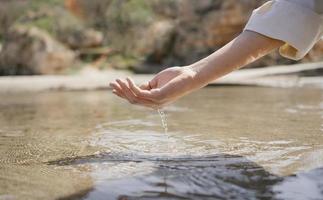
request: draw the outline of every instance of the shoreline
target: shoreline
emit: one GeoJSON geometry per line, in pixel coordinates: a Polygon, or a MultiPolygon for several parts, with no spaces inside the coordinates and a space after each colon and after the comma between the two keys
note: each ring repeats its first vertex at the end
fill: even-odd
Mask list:
{"type": "MultiPolygon", "coordinates": [[[[26,76],[6,76],[0,77],[0,94],[27,93],[50,91],[85,91],[92,90],[109,89],[109,82],[113,81],[117,78],[124,78],[128,76],[132,78],[138,84],[148,81],[155,75],[151,74],[134,74],[128,71],[110,70],[100,71],[90,68],[86,68],[78,74],[72,75],[48,75],[26,76]]],[[[317,62],[319,63],[299,64],[288,66],[272,66],[264,68],[246,69],[236,71],[209,84],[211,86],[224,86],[228,85],[251,86],[276,87],[282,88],[303,87],[314,87],[323,88],[323,76],[309,76],[305,77],[298,74],[301,73],[321,69],[323,69],[323,62],[317,62]]]]}

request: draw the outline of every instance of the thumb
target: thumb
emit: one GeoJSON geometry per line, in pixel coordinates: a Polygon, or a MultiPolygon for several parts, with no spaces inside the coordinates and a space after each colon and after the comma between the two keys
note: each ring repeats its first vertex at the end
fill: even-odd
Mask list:
{"type": "Polygon", "coordinates": [[[155,88],[157,88],[158,77],[157,76],[155,77],[151,80],[139,86],[140,89],[147,90],[151,90],[155,88]]]}
{"type": "Polygon", "coordinates": [[[150,82],[147,82],[139,86],[140,89],[146,90],[150,90],[151,89],[149,83],[150,82]]]}

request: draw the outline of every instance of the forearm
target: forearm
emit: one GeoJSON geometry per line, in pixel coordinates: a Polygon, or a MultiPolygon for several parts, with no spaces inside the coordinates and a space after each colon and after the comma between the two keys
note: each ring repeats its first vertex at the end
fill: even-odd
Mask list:
{"type": "Polygon", "coordinates": [[[161,90],[161,95],[164,100],[179,98],[180,97],[195,90],[205,86],[212,81],[248,64],[269,53],[283,44],[283,42],[269,38],[254,32],[249,31],[245,31],[238,36],[238,37],[220,49],[209,56],[189,66],[182,68],[186,71],[181,75],[168,82],[161,90]]]}
{"type": "Polygon", "coordinates": [[[249,31],[245,31],[239,35],[239,36],[229,43],[220,49],[209,56],[189,66],[189,67],[194,73],[193,86],[190,88],[195,89],[200,88],[217,79],[258,59],[276,49],[284,43],[280,41],[272,39],[257,33],[249,31]]]}

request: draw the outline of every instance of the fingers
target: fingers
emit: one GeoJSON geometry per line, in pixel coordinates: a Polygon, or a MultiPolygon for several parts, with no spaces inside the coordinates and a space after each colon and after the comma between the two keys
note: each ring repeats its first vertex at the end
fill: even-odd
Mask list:
{"type": "Polygon", "coordinates": [[[137,103],[136,98],[137,98],[134,94],[129,88],[126,82],[122,81],[119,79],[116,80],[116,81],[120,86],[123,93],[126,98],[131,104],[135,104],[137,103]]]}
{"type": "MultiPolygon", "coordinates": [[[[116,82],[110,84],[111,88],[113,88],[112,92],[116,95],[129,101],[129,103],[133,104],[137,104],[156,109],[162,106],[161,105],[157,100],[153,98],[155,89],[151,91],[143,89],[142,89],[136,85],[134,83],[131,79],[127,78],[125,82],[119,79],[116,80],[116,82]]],[[[147,88],[147,85],[143,86],[147,88]]]]}
{"type": "Polygon", "coordinates": [[[128,80],[127,82],[117,79],[117,83],[120,85],[122,92],[122,93],[127,100],[132,104],[138,104],[143,105],[149,107],[155,107],[155,104],[153,102],[146,99],[139,98],[139,97],[135,95],[133,91],[129,88],[129,84],[127,84],[128,80]]]}
{"type": "Polygon", "coordinates": [[[113,93],[121,98],[124,98],[125,100],[125,98],[122,94],[118,93],[114,88],[112,92],[113,92],[113,93]]]}
{"type": "Polygon", "coordinates": [[[140,98],[147,99],[154,101],[156,100],[154,96],[152,91],[146,90],[144,90],[135,85],[133,81],[129,78],[126,79],[130,88],[135,95],[140,98]]]}
{"type": "Polygon", "coordinates": [[[118,96],[122,98],[126,98],[125,97],[120,86],[118,85],[120,84],[114,83],[110,83],[110,87],[114,90],[112,92],[118,96]]]}
{"type": "MultiPolygon", "coordinates": [[[[136,95],[140,97],[141,96],[143,96],[143,94],[142,94],[144,90],[136,86],[132,80],[128,78],[126,79],[128,83],[130,88],[136,95]]],[[[148,84],[149,86],[149,83],[148,84]]]]}

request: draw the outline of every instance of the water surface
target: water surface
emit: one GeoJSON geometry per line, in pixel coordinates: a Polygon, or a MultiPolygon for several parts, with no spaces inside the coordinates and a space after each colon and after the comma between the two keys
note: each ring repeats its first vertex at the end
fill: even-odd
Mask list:
{"type": "Polygon", "coordinates": [[[201,90],[164,109],[167,116],[168,130],[166,135],[157,111],[131,105],[118,99],[107,91],[91,92],[57,92],[0,96],[0,199],[179,199],[323,199],[323,128],[323,91],[318,89],[282,89],[251,87],[216,87],[201,90]]]}

